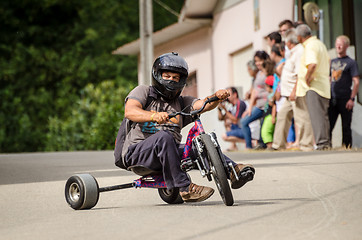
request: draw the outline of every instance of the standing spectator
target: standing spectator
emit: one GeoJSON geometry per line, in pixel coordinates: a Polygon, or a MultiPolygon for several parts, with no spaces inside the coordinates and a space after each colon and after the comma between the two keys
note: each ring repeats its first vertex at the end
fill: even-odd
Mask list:
{"type": "Polygon", "coordinates": [[[271,48],[274,44],[281,43],[282,39],[280,34],[278,33],[280,32],[273,32],[269,34],[266,39],[269,46],[271,48]]]}
{"type": "MultiPolygon", "coordinates": [[[[282,40],[286,41],[286,33],[289,29],[293,29],[294,27],[294,25],[292,21],[287,19],[282,21],[279,24],[279,33],[281,34],[282,40]]],[[[286,44],[285,46],[285,59],[288,59],[290,56],[290,50],[286,44]]]]}
{"type": "Polygon", "coordinates": [[[280,84],[280,77],[283,67],[284,67],[285,59],[283,56],[284,49],[284,45],[278,44],[274,44],[271,51],[270,57],[273,62],[274,60],[275,66],[275,71],[273,75],[274,76],[273,89],[274,99],[276,104],[277,110],[278,112],[280,108],[285,99],[281,98],[280,89],[279,82],[280,84]]]}
{"type": "Polygon", "coordinates": [[[262,118],[265,104],[267,100],[268,93],[265,89],[265,80],[266,76],[263,72],[263,62],[268,59],[269,59],[269,55],[264,51],[257,51],[254,56],[255,64],[259,70],[256,76],[253,86],[253,90],[251,94],[250,103],[246,111],[245,111],[241,120],[241,125],[242,129],[245,139],[246,144],[246,148],[251,149],[252,147],[251,133],[250,128],[248,124],[258,119],[262,118]]]}
{"type": "Polygon", "coordinates": [[[271,60],[275,62],[275,73],[272,75],[274,75],[273,92],[275,93],[279,84],[280,80],[279,76],[280,76],[284,65],[285,59],[282,54],[281,44],[274,44],[272,47],[270,57],[271,60]]]}
{"type": "Polygon", "coordinates": [[[278,113],[278,120],[275,127],[274,138],[272,147],[275,149],[286,148],[286,144],[289,126],[291,126],[292,119],[293,115],[295,119],[296,133],[296,140],[295,144],[297,147],[299,143],[299,139],[303,138],[302,142],[305,146],[309,144],[304,141],[304,138],[306,133],[305,131],[299,132],[300,126],[303,126],[304,122],[300,122],[300,118],[296,119],[296,103],[295,105],[296,95],[295,97],[296,89],[297,76],[299,69],[301,56],[302,56],[304,49],[301,43],[299,43],[296,32],[293,28],[287,31],[285,39],[286,45],[290,50],[290,57],[286,60],[282,71],[280,84],[281,90],[281,96],[286,99],[278,113]]]}
{"type": "MultiPolygon", "coordinates": [[[[233,105],[233,109],[232,111],[228,111],[225,106],[224,103],[220,103],[218,108],[219,110],[219,120],[223,120],[227,122],[230,122],[230,128],[223,136],[224,141],[229,141],[235,137],[238,137],[238,132],[241,132],[240,125],[239,127],[239,122],[242,116],[242,115],[246,108],[246,106],[245,102],[240,99],[239,98],[238,92],[236,88],[235,87],[231,87],[227,89],[230,94],[230,95],[227,99],[227,101],[233,105]],[[225,115],[221,115],[222,109],[225,113],[225,115]]],[[[231,147],[226,150],[228,151],[234,151],[238,150],[237,148],[236,141],[231,141],[232,143],[231,147]]]]}
{"type": "MultiPolygon", "coordinates": [[[[273,89],[273,96],[274,102],[276,109],[277,113],[279,111],[285,99],[284,97],[281,97],[280,84],[280,79],[281,73],[285,63],[285,58],[283,57],[284,49],[284,44],[274,44],[272,48],[270,57],[275,63],[275,71],[273,75],[274,76],[273,89]]],[[[271,145],[272,143],[268,144],[271,145]]],[[[268,147],[271,148],[271,146],[268,147]]]]}
{"type": "Polygon", "coordinates": [[[283,39],[284,37],[284,40],[286,36],[286,32],[290,29],[294,28],[294,25],[292,21],[288,19],[284,20],[279,23],[279,32],[283,39]]]}
{"type": "Polygon", "coordinates": [[[330,59],[325,45],[318,39],[314,36],[311,35],[311,30],[307,24],[301,24],[296,29],[299,42],[303,43],[304,49],[298,75],[297,96],[306,96],[306,101],[314,135],[317,150],[322,150],[330,148],[330,137],[328,111],[330,95],[331,95],[330,91],[329,70],[330,70],[329,63],[330,59]]]}
{"type": "Polygon", "coordinates": [[[355,97],[358,91],[359,85],[359,75],[357,63],[347,55],[346,51],[350,43],[349,37],[343,35],[338,37],[335,42],[335,46],[338,57],[331,61],[331,97],[329,108],[330,132],[330,137],[332,137],[332,132],[339,114],[341,115],[343,136],[342,141],[343,145],[347,148],[351,148],[352,144],[351,123],[355,97]],[[352,84],[353,82],[353,90],[351,90],[352,84]]]}

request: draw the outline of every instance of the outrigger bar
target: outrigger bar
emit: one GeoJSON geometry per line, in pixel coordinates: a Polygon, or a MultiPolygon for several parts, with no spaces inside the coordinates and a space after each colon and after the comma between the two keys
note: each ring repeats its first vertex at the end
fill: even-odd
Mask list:
{"type": "Polygon", "coordinates": [[[99,192],[105,192],[117,190],[122,189],[130,188],[134,187],[134,183],[126,183],[128,184],[124,184],[111,186],[99,188],[99,192]]]}
{"type": "Polygon", "coordinates": [[[150,176],[145,176],[135,180],[131,183],[129,183],[118,185],[111,186],[99,188],[99,192],[104,192],[117,190],[131,188],[140,188],[144,187],[149,188],[167,188],[162,176],[156,175],[148,175],[150,176]]]}

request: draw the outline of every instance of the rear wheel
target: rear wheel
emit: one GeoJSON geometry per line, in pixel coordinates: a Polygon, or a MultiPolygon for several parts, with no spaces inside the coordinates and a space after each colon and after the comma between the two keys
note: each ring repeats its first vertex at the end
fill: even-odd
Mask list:
{"type": "Polygon", "coordinates": [[[97,203],[99,198],[99,188],[98,184],[96,180],[92,175],[88,174],[79,174],[71,177],[67,180],[65,187],[65,196],[66,200],[70,207],[76,210],[86,209],[90,209],[94,207],[97,203]]]}
{"type": "Polygon", "coordinates": [[[206,134],[202,134],[201,138],[204,144],[207,154],[208,159],[214,180],[221,197],[223,201],[226,206],[232,206],[234,202],[232,194],[227,178],[226,172],[221,159],[215,146],[212,141],[210,136],[206,134]]]}
{"type": "Polygon", "coordinates": [[[169,190],[166,188],[158,188],[159,196],[160,194],[161,199],[167,203],[172,204],[180,204],[184,202],[181,197],[179,193],[179,188],[174,188],[170,190],[169,190]]]}

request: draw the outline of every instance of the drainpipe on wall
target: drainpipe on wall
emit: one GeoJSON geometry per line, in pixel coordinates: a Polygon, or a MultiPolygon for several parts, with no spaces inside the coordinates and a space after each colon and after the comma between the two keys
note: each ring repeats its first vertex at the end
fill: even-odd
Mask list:
{"type": "Polygon", "coordinates": [[[323,10],[319,10],[320,17],[319,18],[319,36],[320,42],[321,40],[324,44],[324,17],[323,10]]]}
{"type": "Polygon", "coordinates": [[[140,34],[140,66],[141,76],[139,79],[139,85],[149,85],[152,83],[151,70],[153,62],[153,43],[152,39],[153,29],[152,3],[152,1],[145,0],[139,0],[139,14],[140,30],[139,28],[140,34]]]}

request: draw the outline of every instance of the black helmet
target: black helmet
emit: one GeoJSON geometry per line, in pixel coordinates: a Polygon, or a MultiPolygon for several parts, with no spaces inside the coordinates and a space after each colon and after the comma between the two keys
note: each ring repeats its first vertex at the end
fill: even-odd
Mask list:
{"type": "Polygon", "coordinates": [[[177,98],[180,94],[186,84],[186,80],[188,76],[188,66],[186,62],[182,57],[178,55],[178,53],[173,52],[171,53],[167,53],[160,56],[156,59],[153,65],[152,74],[152,85],[161,96],[167,99],[171,100],[177,98]],[[179,83],[171,80],[164,80],[162,77],[162,73],[166,71],[174,72],[180,74],[180,78],[179,83]]]}

